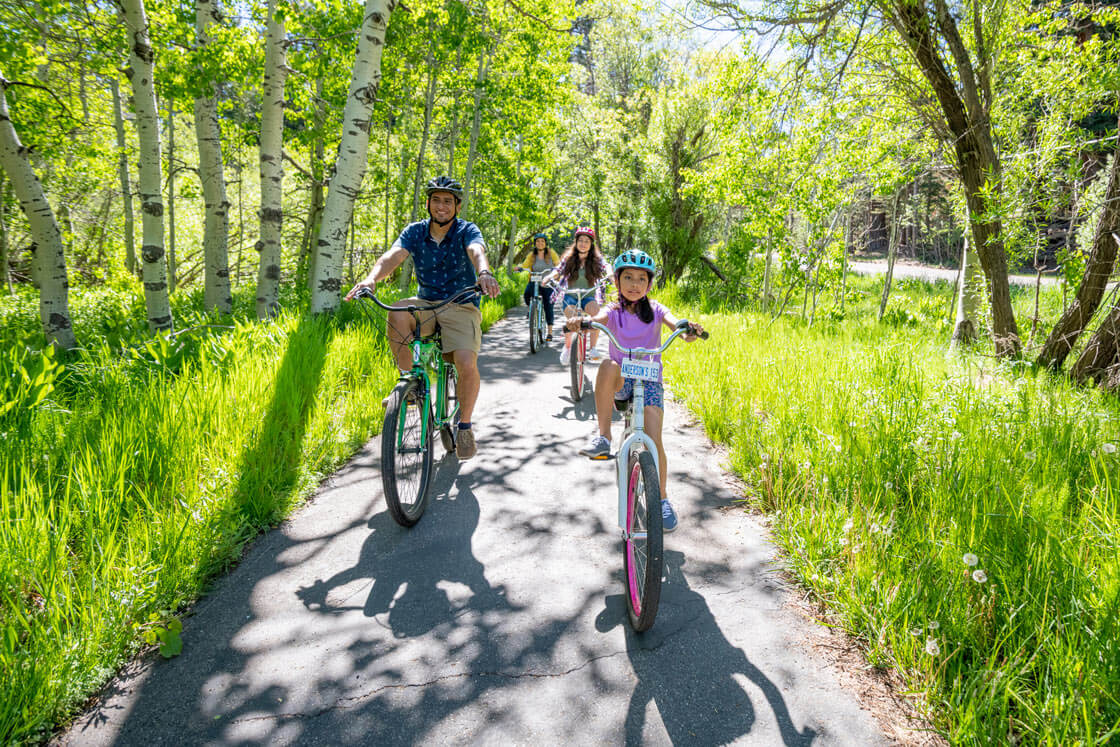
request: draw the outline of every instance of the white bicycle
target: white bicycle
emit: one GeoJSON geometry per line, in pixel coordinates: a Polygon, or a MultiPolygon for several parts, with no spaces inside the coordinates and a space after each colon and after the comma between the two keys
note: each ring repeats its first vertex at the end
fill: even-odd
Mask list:
{"type": "MultiPolygon", "coordinates": [[[[632,400],[623,410],[624,426],[622,442],[617,454],[618,523],[622,531],[628,619],[635,630],[641,632],[651,628],[656,616],[661,588],[663,542],[661,496],[658,467],[659,456],[652,438],[644,432],[645,382],[660,380],[660,362],[648,358],[664,352],[677,337],[690,331],[692,325],[686,320],[680,320],[674,331],[659,348],[624,348],[605,325],[593,322],[581,323],[583,329],[595,328],[606,334],[623,353],[621,376],[634,380],[632,400]]],[[[701,339],[708,339],[707,331],[699,334],[701,339]]]]}

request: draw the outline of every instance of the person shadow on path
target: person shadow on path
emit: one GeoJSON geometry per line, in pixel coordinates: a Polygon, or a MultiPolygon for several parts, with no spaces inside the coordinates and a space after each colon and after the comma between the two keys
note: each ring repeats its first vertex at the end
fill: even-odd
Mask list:
{"type": "Polygon", "coordinates": [[[762,691],[777,721],[784,746],[810,747],[817,734],[810,726],[797,730],[779,688],[723,635],[704,597],[689,587],[682,570],[686,560],[682,552],[670,550],[664,552],[663,582],[658,618],[649,632],[636,634],[628,623],[624,594],[610,595],[596,620],[596,629],[603,633],[620,624],[625,628],[627,652],[638,680],[625,717],[625,744],[638,745],[648,742],[643,736],[649,702],[654,702],[672,744],[727,744],[749,733],[758,717],[750,696],[733,676],[741,673],[762,691]]]}
{"type": "Polygon", "coordinates": [[[471,541],[479,522],[480,507],[468,480],[458,476],[459,461],[449,455],[439,463],[431,486],[432,494],[424,519],[409,530],[395,524],[387,510],[375,514],[366,525],[372,530],[364,542],[355,565],[340,571],[326,580],[318,580],[296,592],[305,607],[332,615],[359,608],[351,602],[372,584],[367,598],[361,606],[364,616],[376,618],[387,614],[386,623],[396,638],[420,637],[442,624],[451,621],[465,610],[511,609],[502,587],[492,587],[486,579],[483,564],[474,556],[471,541]],[[468,602],[454,604],[440,582],[465,585],[472,594],[468,602]],[[370,581],[352,590],[344,588],[365,579],[370,581]]]}

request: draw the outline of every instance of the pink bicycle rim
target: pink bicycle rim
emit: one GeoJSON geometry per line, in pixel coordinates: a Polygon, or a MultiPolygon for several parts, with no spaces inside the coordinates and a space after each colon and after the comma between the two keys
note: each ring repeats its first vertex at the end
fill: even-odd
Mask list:
{"type": "MultiPolygon", "coordinates": [[[[638,595],[638,586],[635,568],[633,540],[627,538],[626,542],[628,583],[628,590],[632,607],[637,615],[641,615],[641,601],[638,595]]],[[[640,464],[636,461],[633,467],[628,484],[627,517],[626,526],[628,532],[632,531],[634,526],[635,496],[635,488],[641,473],[640,464]]]]}

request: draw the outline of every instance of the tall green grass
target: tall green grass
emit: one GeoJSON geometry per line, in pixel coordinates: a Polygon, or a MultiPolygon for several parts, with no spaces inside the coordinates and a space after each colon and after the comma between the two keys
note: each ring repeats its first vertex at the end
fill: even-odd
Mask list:
{"type": "MultiPolygon", "coordinates": [[[[730,445],[730,465],[747,482],[749,503],[766,512],[791,573],[817,597],[843,626],[864,642],[871,663],[901,672],[919,707],[953,743],[1105,744],[1120,741],[1120,406],[1114,398],[984,356],[946,357],[948,326],[925,317],[944,304],[949,289],[907,284],[892,302],[893,323],[876,323],[870,303],[858,303],[858,293],[874,296],[875,281],[857,281],[857,301],[842,320],[806,323],[748,312],[707,314],[668,292],[669,308],[702,320],[713,338],[666,358],[666,377],[675,392],[701,417],[711,438],[730,445]]],[[[1043,300],[1049,316],[1060,312],[1060,295],[1043,300]]],[[[1029,295],[1016,303],[1034,305],[1029,295]]]]}
{"type": "MultiPolygon", "coordinates": [[[[108,293],[99,310],[78,304],[79,337],[87,346],[60,361],[36,349],[34,314],[2,309],[13,323],[0,350],[0,372],[13,382],[0,392],[19,405],[0,418],[0,743],[37,739],[72,712],[139,646],[139,630],[193,600],[215,575],[237,560],[246,541],[284,517],[331,471],[381,428],[381,400],[397,377],[379,328],[348,303],[335,318],[286,313],[271,323],[198,317],[216,324],[176,338],[137,342],[137,300],[108,293]],[[131,347],[117,347],[111,341],[135,341],[131,347]]],[[[482,304],[485,329],[521,298],[512,281],[499,299],[482,304]]]]}

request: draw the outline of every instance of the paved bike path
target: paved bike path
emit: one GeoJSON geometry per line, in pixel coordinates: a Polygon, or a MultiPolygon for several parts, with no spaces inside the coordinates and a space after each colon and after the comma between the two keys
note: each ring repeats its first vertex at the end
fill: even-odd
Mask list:
{"type": "MultiPolygon", "coordinates": [[[[58,742],[72,745],[231,744],[815,744],[871,745],[889,742],[832,668],[815,657],[805,641],[821,634],[793,608],[774,566],[775,551],[754,519],[734,507],[737,494],[722,475],[718,456],[681,406],[668,402],[665,442],[670,456],[670,493],[682,520],[678,531],[666,537],[666,576],[656,626],[640,636],[629,629],[622,596],[622,553],[615,525],[614,462],[590,462],[575,453],[595,428],[592,396],[576,405],[569,400],[568,371],[558,363],[558,343],[531,357],[522,306],[484,336],[481,365],[484,381],[476,418],[479,454],[471,461],[437,460],[433,499],[421,523],[408,531],[392,523],[381,496],[377,438],[323,484],[311,502],[278,529],[259,539],[184,622],[184,654],[166,662],[153,657],[132,664],[58,742]]],[[[667,355],[688,354],[686,345],[676,343],[667,355]]]]}

